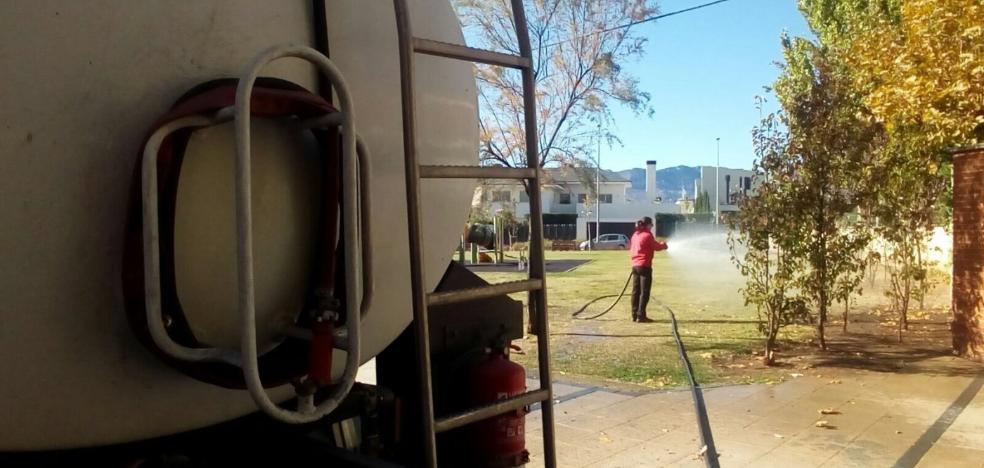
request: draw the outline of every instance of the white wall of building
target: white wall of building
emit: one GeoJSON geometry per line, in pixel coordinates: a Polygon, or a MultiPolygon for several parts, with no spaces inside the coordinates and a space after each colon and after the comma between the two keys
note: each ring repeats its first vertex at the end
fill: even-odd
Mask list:
{"type": "Polygon", "coordinates": [[[646,175],[646,181],[645,186],[646,198],[650,201],[656,201],[657,183],[657,179],[656,175],[657,167],[657,162],[654,160],[648,160],[645,167],[646,175]]]}
{"type": "Polygon", "coordinates": [[[720,167],[719,172],[716,166],[700,166],[700,185],[702,190],[708,193],[712,212],[716,208],[715,199],[720,203],[720,212],[737,211],[738,207],[736,203],[732,203],[727,194],[744,193],[744,180],[750,181],[747,193],[752,194],[757,185],[753,172],[749,170],[720,167]],[[714,182],[717,177],[717,183],[714,182]]]}
{"type": "MultiPolygon", "coordinates": [[[[601,204],[600,219],[601,223],[633,223],[645,216],[653,217],[657,214],[675,214],[680,213],[680,207],[671,201],[653,202],[646,200],[634,200],[617,204],[601,204]]],[[[579,213],[586,211],[585,207],[593,212],[590,216],[579,216],[577,222],[577,238],[582,239],[587,239],[587,224],[595,222],[594,206],[579,205],[579,213]]]]}
{"type": "MultiPolygon", "coordinates": [[[[628,181],[602,181],[599,192],[603,197],[607,195],[611,197],[611,202],[600,203],[600,223],[632,223],[644,216],[653,216],[660,213],[677,214],[682,212],[677,200],[657,200],[655,175],[656,167],[655,161],[647,161],[647,190],[641,193],[635,191],[633,196],[626,196],[632,184],[628,181]]],[[[569,180],[558,184],[544,186],[541,195],[544,213],[577,215],[577,238],[587,239],[587,224],[595,222],[597,206],[594,202],[587,204],[578,202],[582,194],[589,194],[591,189],[578,182],[569,180]],[[569,194],[569,203],[561,203],[565,193],[569,194]]],[[[490,214],[502,209],[511,210],[519,220],[527,217],[530,211],[523,187],[517,183],[504,183],[485,187],[490,214]],[[509,192],[508,201],[493,201],[496,197],[503,198],[495,192],[509,192]]],[[[711,198],[712,210],[714,204],[713,199],[719,191],[722,195],[721,211],[736,211],[737,206],[726,203],[724,196],[726,176],[730,176],[732,189],[736,189],[743,177],[752,177],[752,171],[725,168],[721,168],[719,190],[714,190],[714,166],[701,167],[701,178],[698,184],[707,189],[711,198]]]]}
{"type": "MultiPolygon", "coordinates": [[[[588,211],[594,211],[594,202],[587,207],[582,203],[578,203],[579,195],[590,193],[587,188],[578,183],[569,183],[566,188],[558,187],[545,187],[541,192],[541,200],[544,213],[575,214],[582,216],[588,211]],[[570,203],[562,204],[562,193],[570,191],[570,203]]],[[[500,209],[508,209],[514,212],[519,219],[526,217],[530,212],[529,203],[525,201],[525,192],[521,185],[490,185],[485,188],[491,214],[500,209]],[[496,192],[509,192],[509,202],[493,201],[499,196],[496,192]]],[[[602,203],[602,212],[606,212],[606,207],[614,207],[613,209],[620,210],[628,203],[625,194],[626,190],[631,184],[627,182],[602,182],[600,194],[611,196],[611,203],[602,203]]]]}
{"type": "Polygon", "coordinates": [[[568,193],[566,189],[554,186],[543,189],[551,192],[551,205],[544,205],[544,210],[546,213],[567,214],[576,214],[576,197],[568,193]]]}

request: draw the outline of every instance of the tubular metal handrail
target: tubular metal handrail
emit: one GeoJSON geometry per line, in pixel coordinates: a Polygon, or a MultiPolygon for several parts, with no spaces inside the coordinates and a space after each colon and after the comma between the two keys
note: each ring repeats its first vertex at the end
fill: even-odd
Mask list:
{"type": "MultiPolygon", "coordinates": [[[[326,56],[306,46],[286,45],[271,48],[257,56],[245,69],[238,83],[235,104],[210,115],[197,115],[180,118],[162,125],[149,138],[144,148],[141,172],[146,323],[152,339],[162,352],[179,360],[224,362],[242,368],[247,388],[259,408],[276,419],[289,423],[312,422],[333,411],[353,386],[360,362],[360,321],[370,307],[374,289],[371,249],[371,174],[368,147],[357,137],[351,96],[342,74],[326,56]],[[270,400],[263,387],[259,372],[258,356],[276,344],[257,349],[252,244],[250,149],[250,100],[253,87],[260,71],[268,62],[285,57],[302,58],[314,64],[329,80],[337,93],[342,107],[341,111],[301,122],[304,127],[340,126],[342,138],[342,165],[343,213],[352,218],[343,221],[343,243],[362,254],[346,256],[344,268],[346,291],[346,325],[336,330],[335,347],[346,351],[346,362],[341,381],[334,385],[328,397],[315,407],[312,395],[299,395],[298,411],[285,410],[270,400]],[[194,348],[184,346],[171,339],[164,325],[161,298],[157,157],[161,145],[168,135],[185,128],[198,128],[221,124],[234,120],[236,148],[236,184],[237,262],[240,311],[242,315],[240,349],[234,350],[210,347],[194,348]]],[[[289,327],[283,335],[305,337],[306,331],[289,327]]]]}
{"type": "Polygon", "coordinates": [[[251,115],[250,110],[252,90],[261,69],[274,60],[287,57],[301,58],[313,64],[331,83],[339,99],[341,116],[343,215],[351,217],[342,221],[343,240],[346,246],[353,249],[359,249],[359,224],[355,222],[359,213],[357,185],[359,181],[357,166],[355,116],[350,92],[341,73],[330,59],[310,47],[294,45],[274,46],[261,53],[246,66],[238,82],[235,108],[237,245],[239,304],[241,315],[241,351],[243,359],[242,370],[249,392],[259,408],[272,417],[286,423],[304,423],[316,421],[334,410],[354,384],[360,361],[361,316],[358,304],[360,275],[357,255],[346,255],[344,264],[347,328],[346,362],[341,380],[333,386],[327,398],[317,405],[313,404],[313,395],[301,395],[297,411],[283,409],[270,400],[260,380],[256,338],[255,305],[252,242],[250,128],[251,115]]]}
{"type": "Polygon", "coordinates": [[[149,137],[144,147],[141,172],[144,274],[145,312],[148,330],[155,345],[164,353],[174,358],[190,362],[205,361],[223,362],[236,366],[241,366],[240,354],[236,351],[217,348],[193,348],[181,345],[171,339],[165,327],[163,318],[161,284],[158,187],[157,163],[159,150],[166,137],[178,130],[189,128],[198,128],[221,124],[232,119],[231,112],[219,112],[210,116],[197,115],[176,119],[161,126],[149,137]]]}

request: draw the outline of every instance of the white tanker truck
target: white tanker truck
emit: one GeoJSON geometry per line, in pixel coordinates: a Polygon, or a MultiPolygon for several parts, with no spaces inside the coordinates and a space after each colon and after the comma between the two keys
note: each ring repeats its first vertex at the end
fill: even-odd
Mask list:
{"type": "MultiPolygon", "coordinates": [[[[0,3],[0,386],[0,466],[231,466],[319,463],[323,466],[436,466],[517,466],[525,463],[521,409],[542,400],[547,465],[554,464],[549,378],[538,391],[524,393],[526,381],[502,351],[523,333],[523,305],[502,294],[529,289],[533,328],[544,337],[542,258],[532,257],[532,280],[494,289],[450,261],[468,213],[476,178],[458,179],[443,166],[477,166],[477,105],[472,63],[447,58],[462,54],[463,34],[448,0],[404,0],[237,1],[11,0],[0,3]],[[354,383],[355,369],[376,356],[379,386],[354,383]],[[415,35],[441,42],[410,40],[409,18],[415,35]]],[[[535,182],[538,171],[501,174],[535,182]]],[[[540,376],[550,375],[543,339],[540,376]]],[[[476,52],[488,64],[503,58],[476,52]]]]}

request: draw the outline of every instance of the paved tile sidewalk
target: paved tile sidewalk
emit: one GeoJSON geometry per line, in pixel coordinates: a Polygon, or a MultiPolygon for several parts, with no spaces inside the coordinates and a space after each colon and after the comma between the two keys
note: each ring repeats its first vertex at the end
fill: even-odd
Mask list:
{"type": "MultiPolygon", "coordinates": [[[[790,467],[860,467],[899,466],[984,468],[984,368],[974,367],[950,374],[812,370],[806,375],[775,385],[730,386],[705,389],[704,394],[722,466],[790,467]],[[819,409],[833,410],[838,414],[820,415],[819,409]],[[828,428],[817,427],[817,421],[826,421],[828,428]]],[[[690,391],[667,391],[633,395],[555,383],[557,443],[558,466],[614,468],[673,466],[705,466],[695,455],[700,445],[690,391]]],[[[534,412],[527,419],[527,445],[531,453],[531,467],[543,466],[540,412],[534,412]]]]}

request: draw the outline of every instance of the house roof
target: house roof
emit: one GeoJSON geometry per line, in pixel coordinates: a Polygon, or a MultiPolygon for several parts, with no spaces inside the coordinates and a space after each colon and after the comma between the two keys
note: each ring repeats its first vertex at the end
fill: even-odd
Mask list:
{"type": "MultiPolygon", "coordinates": [[[[580,183],[581,179],[578,176],[577,170],[571,167],[562,167],[558,168],[544,168],[544,174],[548,182],[557,183],[580,183]]],[[[606,170],[600,170],[600,178],[602,182],[631,183],[630,180],[614,172],[606,170]]],[[[580,170],[589,171],[591,178],[594,179],[594,169],[590,168],[585,168],[580,170]]]]}

